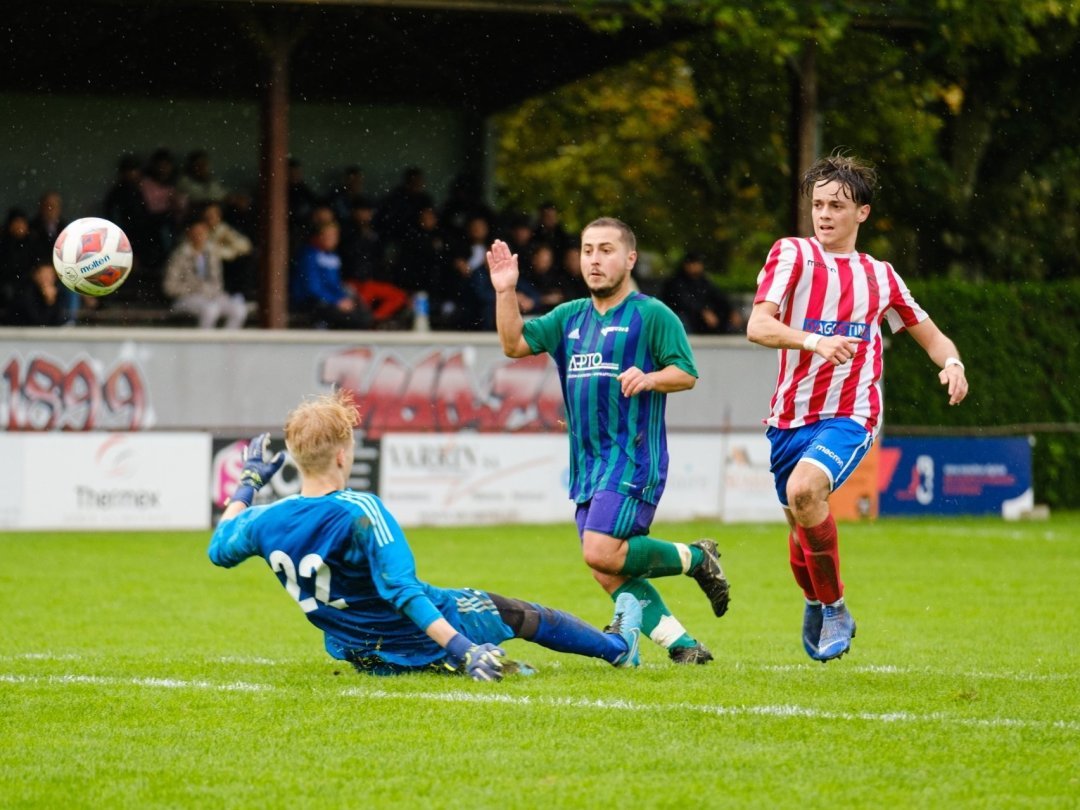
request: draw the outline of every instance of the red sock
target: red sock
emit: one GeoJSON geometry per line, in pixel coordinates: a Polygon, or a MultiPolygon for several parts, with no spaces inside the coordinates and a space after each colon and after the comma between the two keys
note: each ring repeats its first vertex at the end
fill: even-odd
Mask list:
{"type": "Polygon", "coordinates": [[[821,602],[829,605],[843,597],[843,584],[840,577],[837,527],[831,514],[823,522],[816,526],[807,528],[798,525],[797,530],[807,564],[809,577],[813,585],[813,591],[821,602]]]}
{"type": "Polygon", "coordinates": [[[808,569],[803,550],[793,530],[788,536],[789,548],[789,562],[796,581],[803,591],[806,598],[810,600],[816,600],[814,587],[808,569]]]}

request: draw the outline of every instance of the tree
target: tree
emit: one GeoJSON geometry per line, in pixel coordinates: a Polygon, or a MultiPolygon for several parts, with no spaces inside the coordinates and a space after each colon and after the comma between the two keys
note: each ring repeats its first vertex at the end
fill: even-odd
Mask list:
{"type": "Polygon", "coordinates": [[[511,202],[532,194],[555,197],[576,214],[615,209],[642,223],[649,242],[670,254],[701,241],[740,282],[749,286],[773,238],[792,231],[796,183],[808,160],[841,145],[877,163],[884,188],[861,240],[864,250],[892,258],[904,275],[945,274],[966,278],[1041,279],[1080,275],[1080,191],[1080,80],[1080,0],[896,0],[889,4],[848,0],[703,0],[674,4],[653,0],[635,0],[621,17],[603,17],[605,26],[653,24],[677,17],[692,24],[696,33],[664,51],[538,99],[505,117],[499,173],[511,202]]]}

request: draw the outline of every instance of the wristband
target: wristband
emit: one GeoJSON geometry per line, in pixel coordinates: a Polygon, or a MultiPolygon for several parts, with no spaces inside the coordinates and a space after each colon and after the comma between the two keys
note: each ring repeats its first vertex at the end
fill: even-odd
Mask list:
{"type": "Polygon", "coordinates": [[[814,352],[818,344],[822,338],[822,335],[815,333],[809,333],[803,342],[803,350],[809,352],[814,352]]]}
{"type": "Polygon", "coordinates": [[[964,365],[958,357],[949,357],[945,360],[943,368],[947,368],[951,366],[956,366],[960,367],[962,371],[966,369],[964,365]]]}
{"type": "Polygon", "coordinates": [[[250,507],[254,499],[256,491],[254,487],[248,484],[242,484],[237,486],[232,496],[228,501],[226,505],[236,502],[241,502],[250,507]]]}
{"type": "Polygon", "coordinates": [[[456,662],[462,661],[469,649],[473,644],[470,640],[461,633],[456,633],[447,643],[445,648],[450,657],[456,662]]]}

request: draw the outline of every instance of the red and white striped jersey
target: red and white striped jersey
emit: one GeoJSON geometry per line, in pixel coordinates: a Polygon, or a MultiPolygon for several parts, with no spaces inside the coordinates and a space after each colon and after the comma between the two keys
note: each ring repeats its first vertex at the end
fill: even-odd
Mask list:
{"type": "Polygon", "coordinates": [[[863,340],[851,361],[836,367],[814,353],[798,350],[779,350],[779,368],[777,382],[766,424],[780,428],[793,428],[834,417],[851,417],[874,433],[881,420],[882,394],[880,385],[883,345],[881,324],[886,318],[895,334],[928,318],[892,266],[863,253],[835,254],[827,252],[816,238],[783,238],[775,243],[759,276],[755,304],[769,301],[779,306],[778,319],[793,328],[827,336],[845,335],[863,340]]]}

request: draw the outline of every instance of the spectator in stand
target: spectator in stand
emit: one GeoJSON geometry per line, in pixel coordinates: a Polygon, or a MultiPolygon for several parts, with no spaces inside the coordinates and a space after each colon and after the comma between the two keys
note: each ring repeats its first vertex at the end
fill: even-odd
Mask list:
{"type": "Polygon", "coordinates": [[[192,210],[209,202],[222,203],[228,192],[224,185],[214,178],[209,155],[205,150],[199,149],[189,153],[186,160],[184,173],[177,183],[177,191],[184,201],[187,210],[192,210]]]}
{"type": "Polygon", "coordinates": [[[370,197],[362,196],[352,202],[348,215],[342,222],[340,253],[342,260],[342,274],[344,278],[357,280],[368,279],[386,280],[385,259],[385,244],[374,226],[375,203],[370,197]]]}
{"type": "Polygon", "coordinates": [[[308,243],[298,254],[290,286],[290,296],[295,311],[308,313],[315,328],[344,329],[369,329],[373,324],[372,315],[366,304],[344,285],[341,275],[342,261],[337,252],[340,239],[340,228],[335,222],[323,222],[313,233],[308,243]]]}
{"type": "Polygon", "coordinates": [[[253,250],[252,241],[245,235],[224,221],[221,202],[207,202],[201,208],[201,217],[206,223],[209,229],[209,240],[222,260],[225,286],[226,290],[231,293],[238,293],[245,297],[254,295],[256,287],[254,275],[253,250]]]}
{"type": "Polygon", "coordinates": [[[248,306],[242,295],[229,293],[225,290],[222,258],[210,239],[210,228],[204,219],[193,216],[187,222],[184,237],[167,260],[163,285],[165,294],[172,300],[172,307],[176,311],[194,315],[198,318],[198,327],[204,329],[214,328],[222,318],[226,329],[240,329],[247,319],[248,306]]]}
{"type": "Polygon", "coordinates": [[[494,303],[486,293],[485,285],[490,288],[490,281],[481,268],[473,268],[468,246],[461,244],[451,250],[450,260],[444,268],[433,295],[432,314],[432,326],[438,330],[465,331],[476,331],[493,328],[494,303]],[[486,308],[491,308],[492,316],[486,317],[486,308]],[[485,326],[485,322],[491,322],[490,326],[485,326]]]}
{"type": "Polygon", "coordinates": [[[684,257],[674,275],[666,280],[659,296],[679,317],[690,334],[722,334],[740,331],[743,325],[737,312],[733,309],[724,293],[705,273],[705,255],[698,252],[689,252],[684,257]]]}
{"type": "Polygon", "coordinates": [[[591,295],[583,277],[581,263],[581,250],[579,245],[571,243],[562,253],[560,263],[563,272],[562,276],[566,301],[591,295]]]}
{"type": "Polygon", "coordinates": [[[340,227],[340,222],[335,215],[332,208],[328,205],[323,203],[318,203],[313,208],[310,215],[308,225],[308,233],[313,233],[326,224],[338,224],[340,227]]]}
{"type": "Polygon", "coordinates": [[[438,218],[431,199],[427,199],[417,211],[413,225],[404,238],[393,277],[395,284],[409,292],[430,291],[435,289],[447,260],[447,242],[439,226],[438,218]]]}
{"type": "MultiPolygon", "coordinates": [[[[479,324],[468,328],[490,331],[496,331],[496,295],[491,281],[487,258],[488,247],[484,248],[482,256],[478,256],[476,239],[487,240],[489,231],[487,220],[479,216],[470,221],[468,228],[470,239],[469,265],[470,271],[469,279],[475,304],[470,301],[468,305],[477,307],[480,316],[469,316],[469,322],[479,324]]],[[[519,309],[524,316],[534,315],[540,303],[540,294],[527,278],[519,278],[516,290],[519,309]]],[[[531,229],[526,216],[524,220],[526,232],[531,236],[531,229]]]]}
{"type": "Polygon", "coordinates": [[[388,193],[379,206],[375,216],[375,228],[387,243],[401,243],[407,240],[415,228],[421,209],[434,207],[432,200],[426,189],[426,180],[423,170],[415,166],[404,169],[401,182],[388,193]]]}
{"type": "Polygon", "coordinates": [[[124,154],[118,161],[116,179],[106,195],[103,205],[103,216],[119,226],[128,237],[133,247],[133,252],[137,261],[142,252],[147,230],[147,217],[146,208],[140,185],[142,177],[141,163],[138,157],[132,154],[124,154]]]}
{"type": "Polygon", "coordinates": [[[257,230],[257,218],[251,194],[243,190],[232,190],[225,198],[222,208],[224,221],[249,239],[254,240],[257,230]]]}
{"type": "Polygon", "coordinates": [[[310,233],[312,215],[319,202],[318,197],[305,180],[304,169],[300,159],[290,158],[288,162],[288,189],[287,196],[290,243],[290,252],[295,256],[304,246],[305,236],[310,233]]]}
{"type": "Polygon", "coordinates": [[[344,168],[341,182],[333,188],[327,197],[326,203],[333,211],[335,217],[339,223],[346,223],[350,218],[354,203],[364,198],[364,174],[362,168],[356,165],[349,165],[344,168]]]}
{"type": "Polygon", "coordinates": [[[165,148],[159,148],[151,156],[140,180],[140,190],[142,194],[147,222],[146,239],[141,249],[141,261],[144,267],[156,270],[162,266],[172,251],[176,237],[176,225],[180,209],[180,199],[176,189],[176,164],[171,152],[165,148]]]}
{"type": "Polygon", "coordinates": [[[409,313],[409,296],[404,290],[386,280],[386,271],[384,261],[384,247],[381,239],[373,227],[374,203],[370,198],[361,196],[352,201],[349,217],[342,228],[339,252],[342,263],[342,277],[345,283],[370,308],[375,328],[405,327],[409,313]]]}
{"type": "Polygon", "coordinates": [[[486,254],[490,240],[490,220],[486,215],[476,214],[468,218],[465,227],[465,246],[467,250],[468,266],[470,270],[474,271],[485,266],[486,262],[486,254]]]}
{"type": "Polygon", "coordinates": [[[550,245],[556,256],[562,254],[565,249],[576,241],[569,236],[561,222],[559,212],[554,202],[547,201],[538,206],[537,221],[532,233],[532,241],[537,242],[544,242],[550,245]]]}
{"type": "Polygon", "coordinates": [[[477,216],[483,217],[490,223],[494,218],[494,213],[483,200],[478,177],[469,173],[463,173],[456,176],[451,185],[447,198],[439,212],[439,221],[452,239],[465,238],[469,220],[477,216]]]}
{"type": "MultiPolygon", "coordinates": [[[[53,246],[58,235],[68,223],[63,217],[63,203],[61,195],[56,190],[48,190],[39,197],[38,210],[29,223],[33,246],[32,253],[35,261],[51,260],[53,246]]],[[[61,309],[66,323],[74,323],[81,303],[81,296],[63,286],[59,291],[61,309]]]]}
{"type": "Polygon", "coordinates": [[[50,190],[43,193],[39,199],[38,209],[36,214],[29,222],[31,237],[35,243],[37,258],[43,258],[51,255],[53,246],[58,235],[68,223],[63,217],[63,201],[59,192],[50,190]]]}
{"type": "Polygon", "coordinates": [[[535,292],[536,300],[529,314],[537,315],[545,313],[567,300],[566,291],[567,286],[562,269],[555,262],[555,254],[551,245],[546,242],[536,242],[526,258],[524,274],[524,278],[532,287],[535,292]]]}
{"type": "Polygon", "coordinates": [[[484,328],[484,313],[489,306],[494,312],[494,298],[489,292],[490,283],[485,274],[487,249],[489,242],[490,227],[488,219],[482,214],[473,214],[466,221],[462,238],[453,242],[449,250],[449,257],[434,291],[432,305],[433,328],[460,331],[472,331],[484,328]]]}
{"type": "Polygon", "coordinates": [[[524,213],[519,213],[510,216],[506,223],[504,240],[509,246],[513,254],[521,256],[527,255],[532,246],[533,232],[532,224],[529,215],[524,213]]]}
{"type": "Polygon", "coordinates": [[[65,307],[62,301],[61,290],[56,272],[50,260],[46,259],[35,263],[28,278],[20,287],[15,296],[10,313],[12,325],[29,326],[60,326],[67,322],[65,307]]]}
{"type": "Polygon", "coordinates": [[[7,214],[3,232],[0,236],[0,310],[7,310],[9,323],[15,299],[28,281],[35,263],[34,244],[30,234],[29,220],[26,212],[19,208],[10,208],[7,214]]]}

